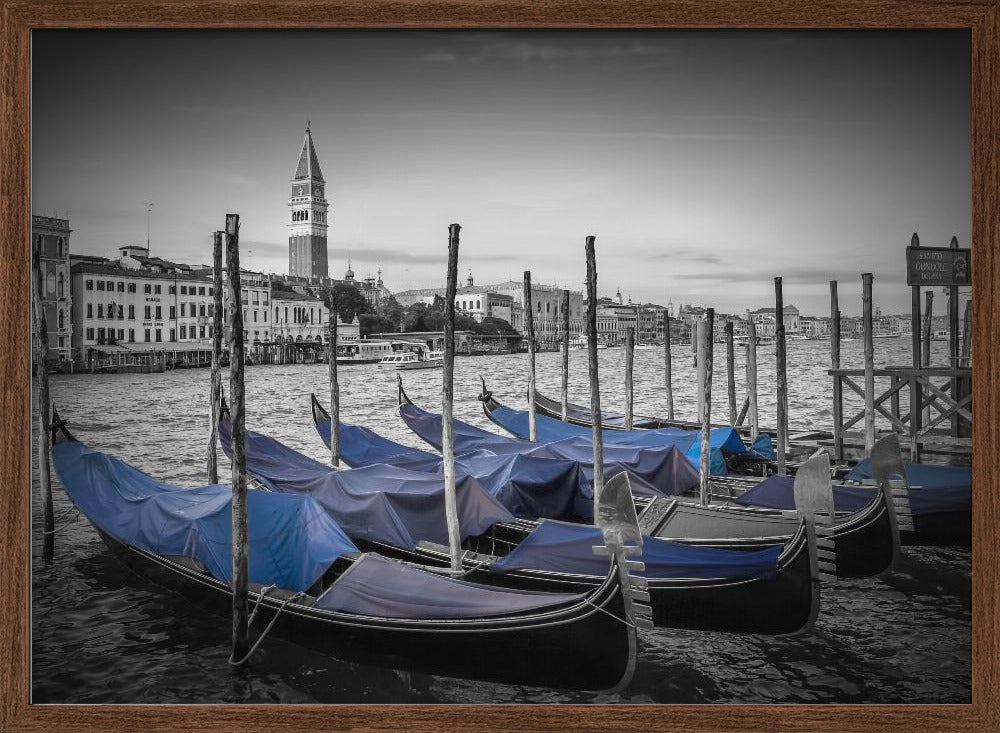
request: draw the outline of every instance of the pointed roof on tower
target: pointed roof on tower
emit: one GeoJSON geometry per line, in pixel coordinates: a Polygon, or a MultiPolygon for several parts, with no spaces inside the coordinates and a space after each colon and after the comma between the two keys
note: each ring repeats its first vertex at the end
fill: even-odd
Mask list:
{"type": "Polygon", "coordinates": [[[311,135],[309,123],[307,122],[306,131],[295,174],[292,180],[311,179],[323,181],[323,175],[320,167],[311,135]]]}

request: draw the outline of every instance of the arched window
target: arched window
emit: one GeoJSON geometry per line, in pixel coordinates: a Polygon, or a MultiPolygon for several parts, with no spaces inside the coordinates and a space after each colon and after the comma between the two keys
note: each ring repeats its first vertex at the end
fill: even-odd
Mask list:
{"type": "Polygon", "coordinates": [[[476,304],[475,306],[477,310],[481,308],[481,300],[479,299],[476,300],[476,304]]]}
{"type": "MultiPolygon", "coordinates": [[[[60,271],[57,278],[57,298],[64,298],[64,274],[60,271]]],[[[60,312],[60,316],[62,315],[60,312]]]]}
{"type": "Polygon", "coordinates": [[[63,330],[65,327],[65,316],[64,311],[60,309],[58,313],[58,326],[59,330],[63,330]]]}

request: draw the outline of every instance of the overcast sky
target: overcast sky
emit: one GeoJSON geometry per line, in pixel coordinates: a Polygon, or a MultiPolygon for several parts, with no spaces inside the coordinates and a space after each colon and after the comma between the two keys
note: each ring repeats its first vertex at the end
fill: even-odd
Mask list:
{"type": "Polygon", "coordinates": [[[773,276],[784,276],[786,301],[811,314],[828,313],[828,279],[840,279],[842,310],[860,312],[860,273],[874,271],[876,302],[887,312],[908,312],[903,251],[915,230],[925,245],[970,244],[970,44],[964,31],[890,32],[679,31],[455,32],[435,31],[231,32],[42,31],[33,33],[33,212],[70,217],[72,251],[115,257],[119,245],[146,241],[146,201],[152,201],[151,253],[186,263],[210,263],[210,233],[223,227],[227,211],[241,214],[243,266],[276,273],[287,271],[287,198],[307,119],[311,125],[331,204],[329,251],[331,276],[342,277],[349,257],[359,278],[381,267],[390,290],[443,285],[449,223],[462,224],[461,269],[483,284],[533,273],[533,280],[581,289],[585,273],[583,238],[597,235],[599,293],[647,302],[696,303],[729,312],[773,304],[773,276]]]}

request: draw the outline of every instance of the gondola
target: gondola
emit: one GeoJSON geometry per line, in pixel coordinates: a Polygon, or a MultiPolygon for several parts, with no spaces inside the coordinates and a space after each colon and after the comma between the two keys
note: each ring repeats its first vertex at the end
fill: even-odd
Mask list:
{"type": "MultiPolygon", "coordinates": [[[[274,622],[272,633],[335,657],[424,673],[508,683],[587,690],[620,689],[630,681],[636,663],[636,625],[644,616],[632,587],[642,581],[628,574],[618,537],[638,533],[628,516],[602,504],[602,544],[612,551],[608,575],[584,593],[537,593],[469,583],[371,553],[361,553],[313,498],[253,490],[248,493],[250,604],[259,606],[259,614],[274,622]]],[[[54,416],[52,456],[56,471],[73,503],[87,517],[114,556],[142,578],[185,596],[203,609],[225,615],[231,611],[230,490],[221,484],[188,490],[165,485],[129,465],[77,442],[63,422],[54,416]]]]}
{"type": "MultiPolygon", "coordinates": [[[[644,564],[643,579],[649,594],[654,625],[676,628],[774,634],[792,633],[810,627],[819,607],[819,590],[810,562],[810,541],[801,524],[787,541],[763,544],[753,553],[694,546],[646,537],[640,559],[644,564]]],[[[563,522],[516,520],[498,522],[481,534],[463,531],[463,565],[470,580],[528,590],[584,591],[600,582],[606,561],[589,552],[597,531],[594,527],[563,522]]],[[[372,485],[366,468],[339,471],[300,454],[270,437],[248,430],[246,458],[248,470],[263,487],[275,491],[312,494],[339,522],[343,506],[349,511],[359,495],[392,489],[384,466],[372,465],[383,482],[372,485]]],[[[383,522],[371,517],[360,523],[346,517],[345,528],[358,545],[401,559],[426,565],[447,565],[449,558],[448,549],[439,541],[417,541],[416,532],[408,533],[413,541],[400,543],[397,525],[408,520],[418,524],[416,496],[426,497],[430,515],[442,516],[442,500],[434,491],[418,492],[415,477],[409,476],[408,517],[394,515],[383,522]]],[[[229,431],[227,415],[223,412],[219,424],[222,447],[227,450],[229,431]]],[[[475,512],[465,512],[460,501],[460,527],[475,520],[475,512]]],[[[440,473],[425,474],[428,485],[441,484],[440,473]]],[[[441,538],[445,527],[425,528],[422,532],[441,538]]],[[[619,474],[611,480],[628,485],[627,474],[619,474]]],[[[392,503],[392,497],[382,497],[382,503],[392,503]]]]}
{"type": "MultiPolygon", "coordinates": [[[[964,467],[940,466],[907,463],[901,463],[906,485],[903,489],[912,521],[900,525],[900,539],[903,545],[971,545],[971,469],[964,467]]],[[[832,489],[836,510],[842,512],[854,511],[870,502],[872,497],[879,489],[871,484],[873,478],[870,459],[866,458],[851,470],[841,481],[832,485],[832,489]]],[[[794,508],[791,479],[773,475],[731,500],[735,503],[746,506],[780,509],[794,508]]]]}
{"type": "MultiPolygon", "coordinates": [[[[747,446],[736,429],[728,426],[712,428],[710,432],[710,468],[713,475],[737,473],[761,476],[773,471],[773,448],[768,434],[763,434],[753,446],[747,446]]],[[[620,429],[604,429],[602,433],[605,447],[652,448],[675,445],[688,456],[694,466],[700,465],[700,429],[684,429],[677,427],[627,431],[620,429]]],[[[481,376],[482,390],[479,398],[487,418],[506,432],[521,440],[527,440],[529,435],[528,412],[514,409],[501,404],[488,389],[485,380],[481,376]]],[[[558,442],[575,438],[591,441],[593,428],[567,422],[541,414],[536,414],[536,436],[538,441],[544,443],[558,442]]]]}
{"type": "MultiPolygon", "coordinates": [[[[684,497],[654,497],[640,516],[645,534],[689,544],[729,549],[753,549],[785,543],[795,533],[799,519],[795,512],[719,504],[704,506],[684,497]]],[[[854,512],[837,514],[833,527],[836,552],[836,575],[841,578],[857,578],[877,575],[891,567],[898,554],[899,540],[895,506],[887,487],[873,494],[868,503],[854,512]]],[[[440,449],[440,416],[418,408],[400,389],[400,415],[409,427],[428,443],[440,449]]],[[[464,435],[470,437],[469,444],[484,449],[494,446],[497,451],[530,450],[535,444],[515,438],[496,435],[456,420],[454,430],[456,447],[462,444],[464,435]]],[[[593,448],[589,440],[577,436],[571,443],[573,450],[585,453],[593,448]]],[[[484,403],[488,411],[492,405],[501,406],[488,394],[484,403]]],[[[617,446],[626,450],[636,450],[628,446],[617,446]]],[[[562,441],[553,445],[568,445],[562,441]]]]}
{"type": "MultiPolygon", "coordinates": [[[[464,447],[457,449],[456,462],[458,470],[473,476],[485,484],[518,516],[533,518],[568,518],[591,519],[593,510],[592,490],[593,478],[592,454],[588,448],[566,444],[551,446],[523,443],[496,449],[476,450],[474,446],[465,446],[463,436],[470,433],[470,426],[456,420],[457,438],[464,447]]],[[[679,453],[668,448],[608,451],[602,469],[607,477],[623,471],[629,475],[633,495],[650,498],[681,493],[698,484],[698,471],[679,453]]],[[[365,427],[349,424],[342,421],[340,425],[340,457],[349,467],[360,467],[382,462],[422,471],[441,471],[441,455],[409,447],[388,439],[365,427]]],[[[313,395],[311,402],[313,421],[323,440],[329,443],[329,415],[313,395]]]]}

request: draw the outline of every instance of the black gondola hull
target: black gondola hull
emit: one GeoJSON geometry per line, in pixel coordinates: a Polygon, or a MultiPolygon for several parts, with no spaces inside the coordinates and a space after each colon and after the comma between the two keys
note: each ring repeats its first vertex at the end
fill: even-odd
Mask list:
{"type": "MultiPolygon", "coordinates": [[[[619,584],[610,581],[586,603],[528,618],[483,619],[468,623],[392,620],[346,615],[291,603],[280,613],[271,634],[337,658],[422,673],[495,682],[584,690],[612,689],[633,672],[635,648],[623,622],[624,605],[619,584]]],[[[180,594],[206,610],[224,617],[231,613],[232,596],[226,583],[157,555],[124,545],[98,529],[100,535],[114,556],[144,580],[180,594]]],[[[281,600],[265,597],[255,627],[264,628],[278,610],[281,600]]],[[[229,637],[229,624],[219,622],[220,639],[229,637]]]]}
{"type": "MultiPolygon", "coordinates": [[[[734,633],[787,634],[809,628],[815,620],[819,602],[818,593],[811,575],[807,541],[804,532],[789,538],[789,543],[779,561],[774,578],[735,579],[731,578],[707,579],[647,578],[654,623],[657,627],[734,633]]],[[[588,592],[603,581],[601,577],[533,570],[521,570],[499,574],[480,567],[480,558],[466,557],[467,579],[475,582],[512,588],[558,592],[588,592]]],[[[381,554],[427,565],[446,566],[449,558],[445,551],[421,548],[408,550],[377,544],[370,547],[381,554]]]]}

